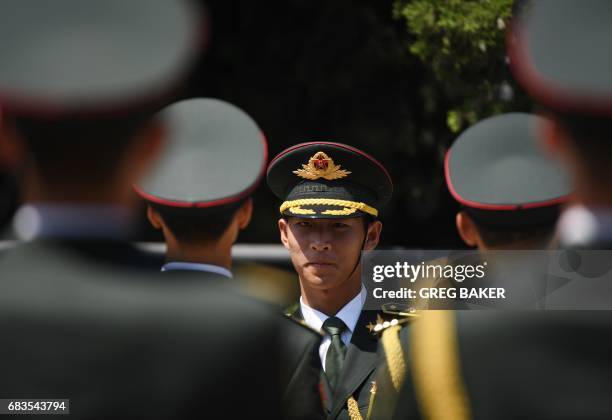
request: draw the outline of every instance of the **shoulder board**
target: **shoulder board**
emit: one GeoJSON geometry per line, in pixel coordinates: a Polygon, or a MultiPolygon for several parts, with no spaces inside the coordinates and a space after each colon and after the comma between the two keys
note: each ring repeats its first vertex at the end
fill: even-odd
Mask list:
{"type": "Polygon", "coordinates": [[[395,303],[382,304],[382,314],[377,315],[376,323],[371,323],[366,326],[373,335],[381,335],[383,331],[393,326],[398,326],[402,327],[408,324],[412,321],[420,316],[418,312],[407,305],[395,303]]]}
{"type": "Polygon", "coordinates": [[[319,336],[323,337],[324,335],[321,331],[314,328],[313,328],[307,324],[304,320],[297,317],[292,314],[289,314],[285,313],[285,317],[289,320],[312,332],[316,333],[319,336]]]}
{"type": "Polygon", "coordinates": [[[294,317],[300,306],[299,302],[294,302],[294,303],[286,307],[283,312],[284,314],[285,315],[289,317],[294,317]]]}
{"type": "Polygon", "coordinates": [[[399,317],[413,317],[417,315],[418,311],[414,308],[407,304],[399,303],[386,303],[381,306],[381,311],[385,314],[394,316],[399,317]]]}

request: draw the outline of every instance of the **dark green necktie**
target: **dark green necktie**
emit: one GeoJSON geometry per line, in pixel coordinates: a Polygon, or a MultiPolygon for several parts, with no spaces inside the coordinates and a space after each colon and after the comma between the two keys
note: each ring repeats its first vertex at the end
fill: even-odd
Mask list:
{"type": "Polygon", "coordinates": [[[341,338],[342,331],[346,331],[347,327],[342,320],[336,317],[329,317],[323,324],[322,328],[331,338],[331,343],[326,353],[325,366],[325,373],[328,378],[331,387],[334,389],[338,383],[342,369],[346,352],[346,347],[341,338]]]}

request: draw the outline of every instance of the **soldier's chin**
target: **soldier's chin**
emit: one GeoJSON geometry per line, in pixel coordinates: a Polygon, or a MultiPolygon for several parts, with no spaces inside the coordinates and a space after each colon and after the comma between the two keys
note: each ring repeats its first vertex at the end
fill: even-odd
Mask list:
{"type": "Polygon", "coordinates": [[[338,282],[338,276],[334,273],[329,272],[323,273],[309,270],[304,277],[307,282],[311,287],[316,288],[324,289],[328,288],[332,286],[338,282]]]}

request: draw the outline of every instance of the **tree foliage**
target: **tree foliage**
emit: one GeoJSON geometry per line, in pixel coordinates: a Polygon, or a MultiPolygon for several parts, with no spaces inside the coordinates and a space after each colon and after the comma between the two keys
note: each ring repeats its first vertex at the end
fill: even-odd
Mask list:
{"type": "Polygon", "coordinates": [[[428,99],[437,112],[444,108],[448,127],[455,133],[485,117],[526,107],[528,102],[524,95],[518,91],[509,73],[505,51],[505,33],[513,13],[513,0],[395,0],[393,11],[394,17],[405,21],[406,27],[412,38],[408,47],[410,52],[419,58],[430,72],[431,82],[438,85],[441,94],[428,99]]]}

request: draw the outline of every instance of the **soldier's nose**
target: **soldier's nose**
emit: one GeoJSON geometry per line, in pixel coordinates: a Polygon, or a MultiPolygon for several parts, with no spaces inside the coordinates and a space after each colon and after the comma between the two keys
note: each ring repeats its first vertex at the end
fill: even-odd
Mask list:
{"type": "Polygon", "coordinates": [[[331,244],[328,242],[322,242],[318,241],[320,242],[312,242],[311,245],[311,249],[315,251],[327,251],[331,250],[331,244]]]}

